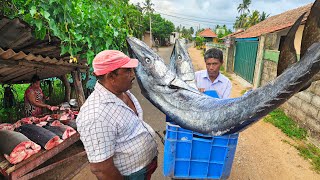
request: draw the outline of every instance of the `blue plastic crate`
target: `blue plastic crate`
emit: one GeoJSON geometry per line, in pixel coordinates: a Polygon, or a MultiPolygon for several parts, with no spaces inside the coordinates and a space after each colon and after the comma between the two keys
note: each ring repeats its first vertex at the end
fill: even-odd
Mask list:
{"type": "MultiPolygon", "coordinates": [[[[235,153],[238,140],[238,133],[224,136],[211,136],[205,135],[181,128],[180,126],[173,124],[170,118],[166,115],[166,131],[164,151],[164,163],[163,170],[164,176],[168,176],[173,178],[194,179],[227,179],[230,174],[235,153]]],[[[208,91],[204,94],[214,97],[218,97],[217,91],[208,91]]]]}
{"type": "Polygon", "coordinates": [[[229,178],[238,140],[238,134],[234,134],[222,136],[209,136],[194,132],[184,129],[167,121],[164,151],[164,162],[163,171],[164,175],[174,178],[182,178],[205,179],[224,179],[229,178]]]}

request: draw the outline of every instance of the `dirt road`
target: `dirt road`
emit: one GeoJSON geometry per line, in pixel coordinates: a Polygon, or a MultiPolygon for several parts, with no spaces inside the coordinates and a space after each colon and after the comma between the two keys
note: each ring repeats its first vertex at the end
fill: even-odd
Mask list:
{"type": "MultiPolygon", "coordinates": [[[[311,166],[309,162],[298,155],[298,151],[293,147],[283,141],[291,141],[281,131],[272,125],[260,120],[259,122],[251,126],[240,134],[236,153],[230,177],[231,180],[245,180],[252,179],[267,180],[271,179],[300,180],[313,180],[320,179],[320,175],[311,170],[311,166]]],[[[154,129],[162,134],[163,130],[165,130],[165,116],[140,94],[140,90],[136,83],[132,91],[137,97],[141,104],[144,111],[144,118],[154,129]]],[[[189,52],[192,59],[195,70],[206,69],[201,51],[193,48],[189,48],[189,52]]],[[[238,97],[243,89],[248,88],[248,84],[234,75],[231,75],[233,80],[232,97],[238,97]]],[[[163,155],[163,146],[158,137],[159,153],[159,166],[152,179],[159,180],[170,179],[162,175],[163,155]]],[[[73,178],[77,180],[96,179],[91,173],[88,166],[73,178]]],[[[172,47],[160,48],[158,54],[168,62],[172,47]]]]}

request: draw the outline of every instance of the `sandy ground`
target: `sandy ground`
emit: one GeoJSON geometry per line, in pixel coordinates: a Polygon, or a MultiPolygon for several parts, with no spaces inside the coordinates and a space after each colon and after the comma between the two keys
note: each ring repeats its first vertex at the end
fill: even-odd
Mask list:
{"type": "MultiPolygon", "coordinates": [[[[238,144],[231,173],[229,179],[234,180],[246,180],[250,179],[269,180],[284,180],[313,180],[320,179],[320,175],[311,170],[311,166],[309,161],[305,160],[299,155],[297,150],[286,142],[291,140],[277,128],[270,124],[261,120],[240,133],[238,144]]],[[[137,91],[136,95],[142,105],[145,113],[145,121],[149,123],[156,131],[162,132],[165,128],[163,119],[164,115],[155,108],[145,99],[139,93],[138,87],[136,87],[131,91],[137,91]]],[[[236,97],[240,96],[242,90],[250,88],[250,85],[240,78],[233,74],[231,74],[233,86],[232,91],[232,97],[236,97]]],[[[192,59],[195,70],[205,69],[205,65],[201,51],[191,47],[189,49],[189,53],[192,59]]],[[[170,179],[162,175],[162,171],[163,145],[161,144],[159,139],[157,139],[159,146],[159,166],[152,179],[157,180],[170,179]]],[[[75,180],[96,179],[90,172],[89,165],[73,178],[75,180]]],[[[171,51],[171,48],[160,48],[159,55],[167,59],[171,51]]]]}

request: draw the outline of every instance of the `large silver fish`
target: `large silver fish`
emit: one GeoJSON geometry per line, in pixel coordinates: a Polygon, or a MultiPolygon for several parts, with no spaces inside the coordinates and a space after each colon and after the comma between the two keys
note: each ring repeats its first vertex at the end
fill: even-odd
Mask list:
{"type": "Polygon", "coordinates": [[[185,82],[190,86],[196,89],[197,89],[195,78],[194,67],[193,69],[192,61],[187,50],[186,44],[180,39],[175,40],[175,44],[170,58],[169,69],[176,74],[179,78],[185,82]]]}
{"type": "Polygon", "coordinates": [[[172,72],[167,67],[162,59],[155,53],[143,42],[133,37],[128,37],[127,41],[129,45],[129,53],[134,57],[138,59],[140,63],[136,69],[136,75],[143,95],[159,109],[166,114],[181,127],[205,134],[220,135],[238,132],[267,114],[279,106],[301,89],[309,79],[313,77],[320,69],[320,43],[314,44],[301,59],[301,60],[283,73],[276,79],[265,86],[257,89],[239,98],[229,99],[224,100],[213,98],[198,92],[189,86],[172,72]]]}

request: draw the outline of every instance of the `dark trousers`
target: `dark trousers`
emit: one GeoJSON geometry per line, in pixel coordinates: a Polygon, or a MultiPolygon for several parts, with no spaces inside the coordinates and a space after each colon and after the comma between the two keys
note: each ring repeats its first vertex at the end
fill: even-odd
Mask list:
{"type": "Polygon", "coordinates": [[[155,157],[150,164],[149,164],[144,168],[136,172],[131,174],[128,176],[124,176],[124,180],[150,180],[151,178],[151,176],[155,171],[158,165],[157,164],[157,157],[155,157]]]}

